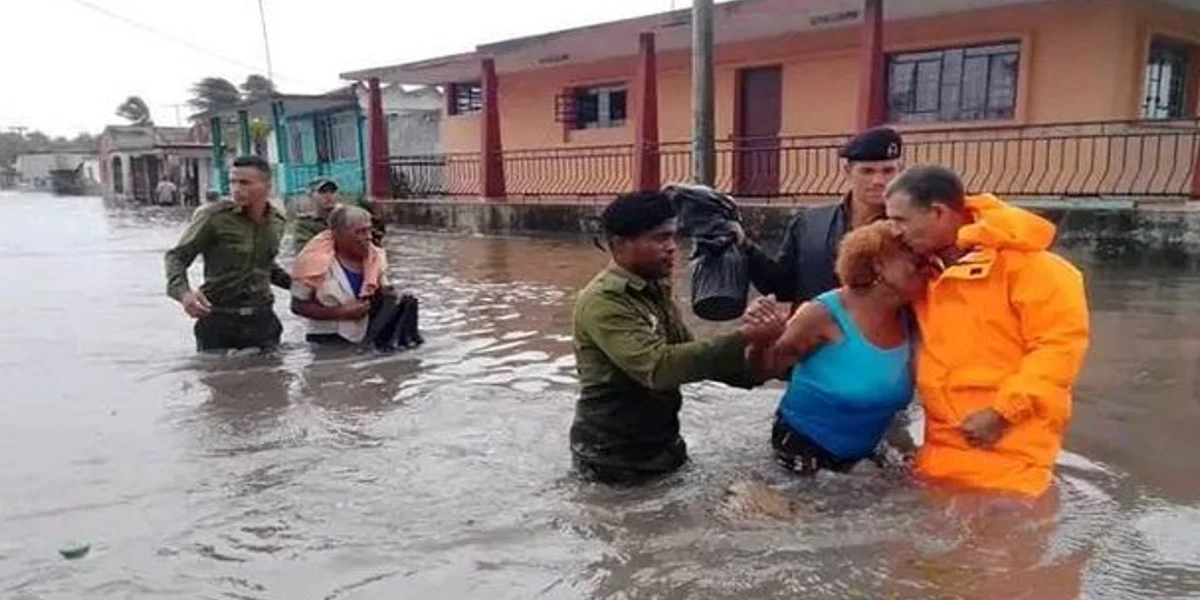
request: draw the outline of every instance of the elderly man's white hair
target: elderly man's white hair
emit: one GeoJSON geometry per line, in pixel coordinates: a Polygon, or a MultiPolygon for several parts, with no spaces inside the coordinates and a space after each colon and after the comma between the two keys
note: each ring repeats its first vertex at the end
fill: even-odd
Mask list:
{"type": "Polygon", "coordinates": [[[351,229],[364,226],[370,226],[371,222],[371,214],[366,210],[360,207],[351,205],[339,205],[330,214],[328,218],[328,224],[331,230],[342,230],[351,229]]]}

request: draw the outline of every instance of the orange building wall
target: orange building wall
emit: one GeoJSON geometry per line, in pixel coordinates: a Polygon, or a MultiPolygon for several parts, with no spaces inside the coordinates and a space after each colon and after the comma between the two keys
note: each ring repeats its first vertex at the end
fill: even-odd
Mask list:
{"type": "MultiPolygon", "coordinates": [[[[1073,0],[1043,4],[1025,5],[885,23],[884,40],[885,53],[1015,40],[1022,43],[1016,113],[1013,120],[900,126],[900,130],[1131,119],[1139,117],[1146,53],[1150,36],[1157,32],[1200,43],[1200,15],[1147,0],[1073,0]]],[[[503,148],[516,149],[587,146],[632,143],[637,115],[636,57],[586,65],[575,65],[499,76],[503,148]],[[555,120],[555,96],[568,86],[628,82],[629,86],[629,121],[620,128],[565,132],[555,120]]],[[[858,50],[860,31],[857,26],[721,46],[717,50],[715,79],[717,139],[733,137],[736,71],[746,67],[783,65],[783,135],[843,134],[855,128],[861,58],[858,50]]],[[[690,65],[686,52],[659,52],[659,138],[664,142],[688,140],[691,128],[690,65]]],[[[479,147],[479,115],[465,115],[443,118],[443,141],[448,152],[476,152],[479,147]]]]}

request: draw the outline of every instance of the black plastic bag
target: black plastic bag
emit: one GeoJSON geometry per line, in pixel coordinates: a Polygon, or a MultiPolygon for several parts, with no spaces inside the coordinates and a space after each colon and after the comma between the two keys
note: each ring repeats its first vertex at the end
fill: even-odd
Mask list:
{"type": "Polygon", "coordinates": [[[742,250],[734,244],[722,251],[714,253],[701,253],[694,255],[690,262],[692,299],[691,304],[693,312],[700,318],[711,321],[728,321],[740,317],[747,307],[749,277],[746,257],[742,250]]]}
{"type": "Polygon", "coordinates": [[[704,186],[686,185],[671,185],[664,190],[671,199],[679,218],[681,233],[693,239],[694,249],[690,262],[692,310],[700,318],[712,321],[726,321],[738,318],[744,313],[748,299],[750,280],[746,254],[737,246],[737,225],[741,217],[732,197],[704,186]]]}

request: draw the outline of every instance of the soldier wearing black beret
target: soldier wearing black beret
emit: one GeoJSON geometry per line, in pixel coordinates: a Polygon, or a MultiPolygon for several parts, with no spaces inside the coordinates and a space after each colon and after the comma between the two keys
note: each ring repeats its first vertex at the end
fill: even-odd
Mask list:
{"type": "Polygon", "coordinates": [[[611,202],[599,216],[612,261],[577,296],[573,316],[574,351],[581,390],[570,435],[571,453],[580,473],[590,479],[613,484],[635,484],[677,469],[687,461],[686,445],[680,433],[681,385],[710,379],[747,388],[762,382],[746,359],[747,345],[776,339],[784,324],[786,313],[756,313],[752,304],[739,328],[707,339],[694,339],[674,299],[669,280],[678,246],[675,211],[668,196],[658,192],[625,194],[611,202]]]}
{"type": "Polygon", "coordinates": [[[780,256],[774,260],[753,243],[745,240],[744,247],[749,257],[751,281],[762,294],[774,294],[778,300],[799,304],[840,285],[833,269],[839,242],[850,229],[884,218],[884,191],[887,185],[902,169],[902,140],[898,133],[888,127],[876,127],[860,133],[845,144],[839,154],[844,160],[843,169],[851,189],[839,203],[812,207],[798,213],[789,225],[780,256]]]}

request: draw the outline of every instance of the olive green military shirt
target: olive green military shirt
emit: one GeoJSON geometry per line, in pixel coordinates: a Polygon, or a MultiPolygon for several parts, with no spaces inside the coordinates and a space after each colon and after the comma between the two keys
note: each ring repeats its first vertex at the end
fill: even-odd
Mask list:
{"type": "Polygon", "coordinates": [[[204,284],[200,288],[215,308],[233,309],[269,306],[273,303],[272,284],[285,289],[290,289],[290,276],[275,260],[286,224],[285,216],[269,202],[265,221],[260,225],[244,214],[242,208],[231,200],[221,200],[198,208],[176,246],[165,254],[165,268],[168,295],[180,302],[191,288],[186,271],[198,256],[204,256],[204,284]]]}
{"type": "Polygon", "coordinates": [[[744,357],[746,345],[740,333],[726,333],[707,340],[695,340],[684,322],[667,281],[647,281],[614,264],[597,275],[578,295],[574,312],[574,349],[581,390],[571,434],[571,448],[576,457],[595,464],[649,471],[660,470],[657,465],[672,464],[672,447],[683,447],[679,434],[680,386],[693,381],[714,380],[746,388],[761,383],[753,377],[744,357]]]}
{"type": "Polygon", "coordinates": [[[293,247],[295,252],[299,253],[302,248],[314,237],[323,231],[327,228],[327,219],[318,215],[301,215],[296,217],[293,226],[293,247]]]}

